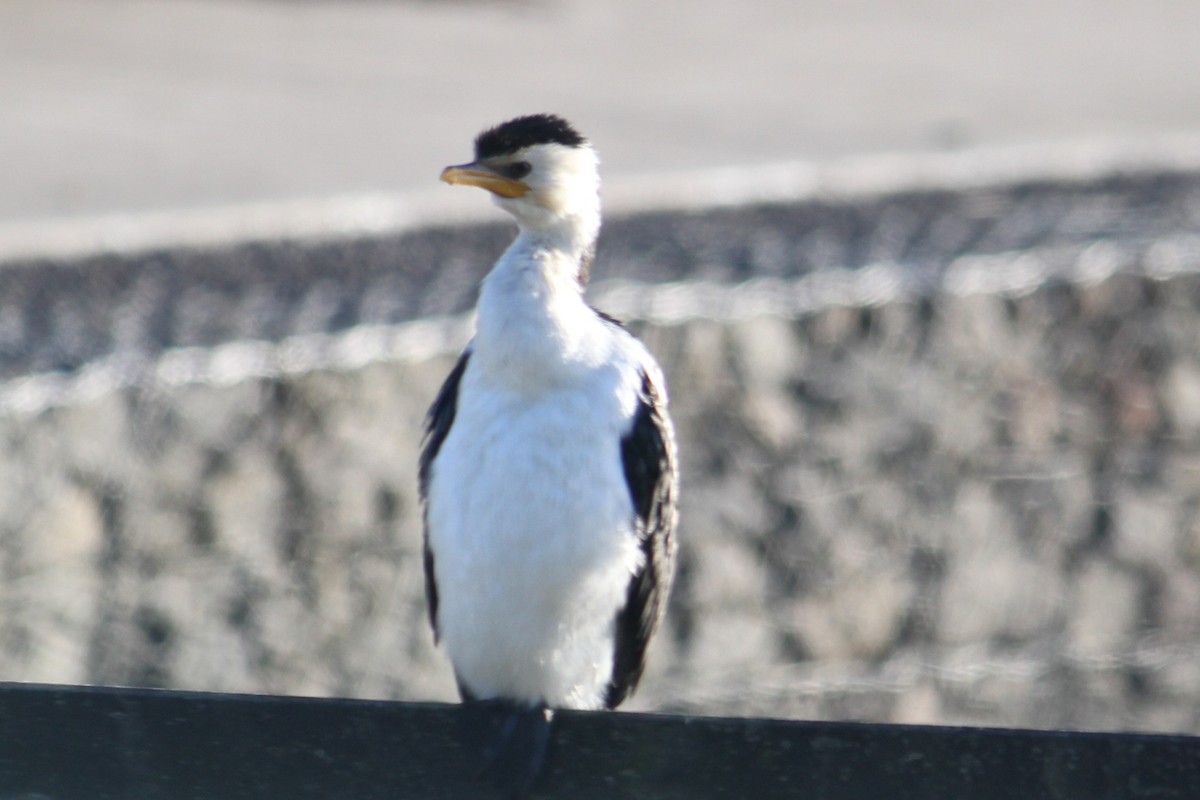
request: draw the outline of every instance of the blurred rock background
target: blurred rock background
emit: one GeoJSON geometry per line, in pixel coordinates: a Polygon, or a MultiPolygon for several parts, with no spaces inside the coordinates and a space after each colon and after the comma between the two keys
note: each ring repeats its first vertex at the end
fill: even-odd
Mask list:
{"type": "MultiPolygon", "coordinates": [[[[1083,77],[1056,93],[1027,75],[973,105],[947,86],[991,87],[963,39],[1010,36],[990,11],[967,20],[934,3],[901,3],[898,42],[916,42],[949,25],[960,39],[931,38],[928,82],[911,91],[948,100],[924,121],[972,114],[1026,90],[1066,109],[1056,124],[958,124],[973,146],[1152,130],[1148,142],[902,154],[826,168],[743,166],[803,155],[840,156],[867,145],[914,147],[883,124],[902,102],[884,78],[901,45],[872,61],[866,43],[889,39],[868,8],[803,13],[752,2],[742,14],[777,15],[795,31],[858,30],[864,53],[845,74],[854,108],[879,117],[856,141],[823,149],[798,119],[841,107],[833,90],[790,105],[786,122],[719,105],[711,80],[666,79],[618,106],[619,76],[595,81],[596,97],[579,101],[566,78],[518,86],[508,106],[561,101],[596,110],[596,141],[614,140],[613,213],[604,227],[592,296],[598,306],[629,320],[667,369],[683,456],[682,566],[668,621],[634,708],[710,714],[1196,732],[1200,722],[1200,149],[1164,129],[1194,127],[1199,71],[1171,72],[1196,54],[1171,44],[1192,6],[1167,3],[1151,12],[1119,3],[1056,10],[1046,20],[1085,19],[1093,41],[1072,56],[1103,67],[1097,41],[1144,49],[1147,80],[1115,86],[1083,77]],[[734,164],[720,173],[635,180],[635,171],[734,164]],[[675,87],[685,104],[660,113],[655,88],[675,87]],[[717,135],[690,115],[711,109],[717,135]],[[763,142],[734,133],[765,129],[763,142]]],[[[198,164],[169,180],[131,178],[121,201],[68,208],[44,193],[25,220],[12,191],[0,241],[0,669],[0,680],[107,683],[234,691],[452,700],[454,683],[425,623],[415,465],[422,415],[467,335],[476,284],[512,233],[502,222],[412,221],[399,213],[417,201],[279,206],[247,237],[238,209],[165,218],[154,209],[214,200],[185,178],[214,179],[199,148],[198,164]],[[160,227],[137,246],[111,244],[115,227],[160,227]],[[336,224],[312,211],[363,207],[336,224]],[[99,220],[47,219],[70,211],[108,214],[99,220]]],[[[391,76],[357,27],[418,18],[442,36],[469,25],[468,53],[556,30],[581,37],[598,12],[590,3],[474,4],[201,4],[111,3],[120,25],[88,27],[80,5],[54,0],[58,21],[19,1],[2,8],[0,19],[60,43],[99,42],[148,30],[176,30],[172,52],[203,52],[201,31],[283,70],[249,74],[301,77],[280,105],[314,103],[337,88],[272,52],[254,26],[219,28],[229,18],[325,43],[329,69],[391,76]],[[336,17],[333,40],[311,33],[336,17]]],[[[96,102],[80,109],[42,91],[94,50],[79,47],[8,109],[16,142],[34,142],[38,119],[126,119],[151,124],[156,116],[96,102]]],[[[222,202],[379,189],[349,174],[379,152],[347,156],[348,173],[312,181],[311,160],[291,173],[264,157],[257,181],[233,180],[222,202]]],[[[423,112],[445,141],[401,150],[428,175],[466,153],[473,132],[509,107],[423,112]]],[[[230,107],[169,71],[148,71],[129,86],[230,107]]],[[[428,105],[439,108],[478,73],[466,57],[428,105]]],[[[39,186],[87,173],[17,158],[39,186]]],[[[836,75],[837,36],[812,57],[822,76],[836,75]]],[[[195,131],[172,137],[146,139],[150,153],[186,147],[195,131]]],[[[694,21],[676,64],[685,64],[706,24],[694,21]]],[[[1039,64],[1060,56],[1042,29],[1039,64]]],[[[731,80],[759,69],[723,58],[731,80]]],[[[95,150],[63,144],[64,164],[95,150]]],[[[229,175],[246,177],[237,160],[217,160],[229,175]]],[[[278,111],[255,124],[282,124],[291,112],[278,111]]],[[[391,97],[388,112],[423,107],[391,97]]],[[[227,139],[251,148],[254,130],[227,139]]],[[[0,58],[35,58],[26,46],[0,58]]],[[[776,44],[764,58],[793,58],[776,44]]],[[[212,85],[237,94],[218,71],[212,85]]]]}

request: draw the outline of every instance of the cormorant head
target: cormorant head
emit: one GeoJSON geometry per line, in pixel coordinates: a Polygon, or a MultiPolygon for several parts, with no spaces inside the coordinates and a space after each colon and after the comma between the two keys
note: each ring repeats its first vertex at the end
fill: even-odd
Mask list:
{"type": "Polygon", "coordinates": [[[497,205],[512,214],[523,229],[551,233],[577,233],[593,241],[599,226],[599,192],[598,159],[591,145],[564,119],[548,113],[515,118],[485,131],[475,138],[475,161],[445,168],[440,179],[448,183],[482,187],[491,192],[497,205]]]}

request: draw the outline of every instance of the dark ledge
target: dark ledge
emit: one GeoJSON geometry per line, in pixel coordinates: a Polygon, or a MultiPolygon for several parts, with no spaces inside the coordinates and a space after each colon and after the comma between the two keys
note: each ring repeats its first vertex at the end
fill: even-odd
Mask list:
{"type": "MultiPolygon", "coordinates": [[[[460,745],[457,708],[450,705],[232,695],[107,688],[0,684],[0,800],[201,800],[461,798],[491,796],[474,779],[475,766],[460,745]]],[[[1200,738],[1186,736],[986,729],[574,712],[558,715],[549,763],[534,797],[759,798],[974,800],[1056,798],[1200,798],[1200,738]]]]}

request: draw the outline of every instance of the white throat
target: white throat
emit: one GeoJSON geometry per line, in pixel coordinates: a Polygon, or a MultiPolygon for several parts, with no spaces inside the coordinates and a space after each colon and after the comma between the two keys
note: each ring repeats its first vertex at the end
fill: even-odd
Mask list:
{"type": "Polygon", "coordinates": [[[579,251],[575,242],[558,241],[523,230],[484,280],[477,309],[476,334],[473,344],[473,357],[490,381],[524,392],[535,392],[546,389],[569,377],[571,364],[587,357],[588,343],[597,321],[583,298],[583,288],[577,278],[579,251]]]}

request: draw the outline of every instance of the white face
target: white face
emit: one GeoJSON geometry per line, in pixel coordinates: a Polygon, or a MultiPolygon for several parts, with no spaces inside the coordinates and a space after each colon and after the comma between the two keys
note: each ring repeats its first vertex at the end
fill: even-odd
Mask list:
{"type": "Polygon", "coordinates": [[[488,160],[485,164],[501,171],[522,163],[530,165],[528,172],[518,180],[527,187],[527,191],[516,198],[494,193],[494,201],[528,228],[541,229],[599,215],[599,191],[598,158],[590,144],[571,148],[554,142],[525,148],[512,155],[488,160]]]}

